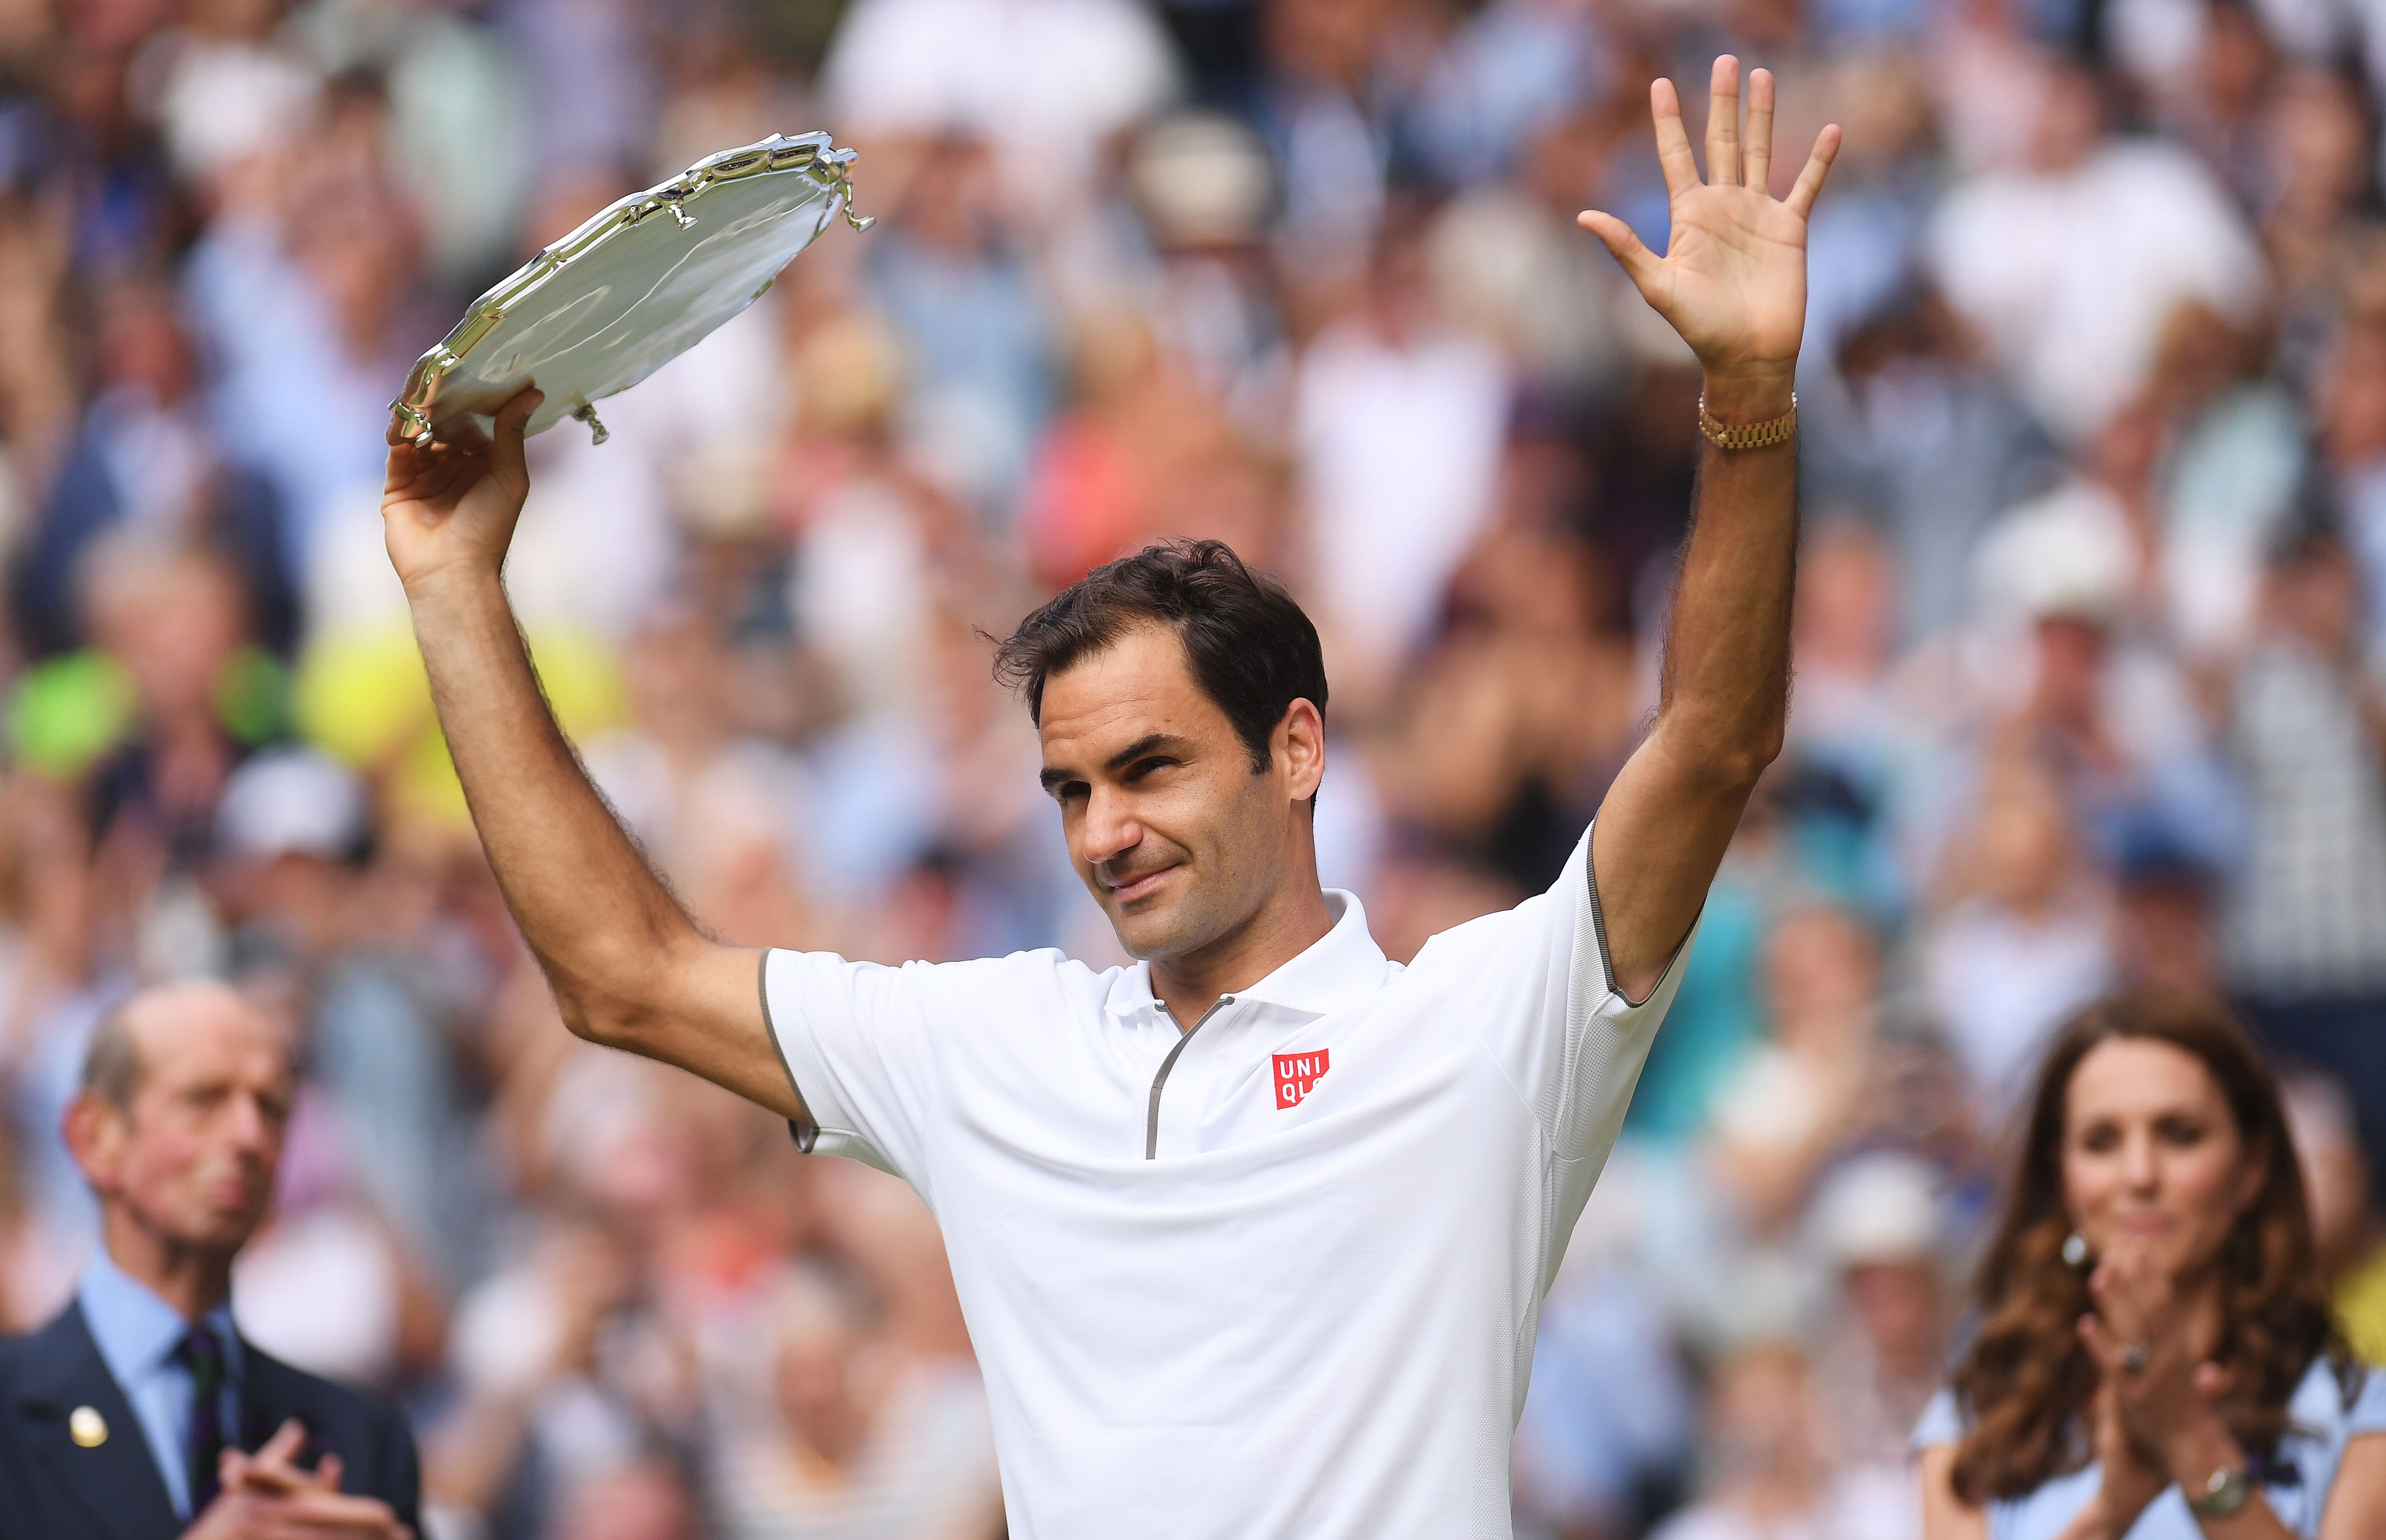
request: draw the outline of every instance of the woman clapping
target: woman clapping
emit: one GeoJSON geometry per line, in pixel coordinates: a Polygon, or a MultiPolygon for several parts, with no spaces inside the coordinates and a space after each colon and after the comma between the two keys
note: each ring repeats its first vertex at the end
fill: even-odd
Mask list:
{"type": "Polygon", "coordinates": [[[2336,1332],[2275,1083],[2245,1039],[2217,1008],[2181,995],[2144,991],[2109,997],[2086,1008],[2059,1033],[2035,1083],[2021,1161],[1978,1282],[1978,1335],[1918,1428],[1926,1540],[2375,1540],[2386,1535],[2386,1377],[2355,1362],[2336,1332]]]}

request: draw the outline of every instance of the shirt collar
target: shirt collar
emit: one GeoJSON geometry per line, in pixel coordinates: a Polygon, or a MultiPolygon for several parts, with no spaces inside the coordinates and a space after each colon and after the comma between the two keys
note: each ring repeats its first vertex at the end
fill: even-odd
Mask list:
{"type": "MultiPolygon", "coordinates": [[[[103,1244],[94,1247],[77,1289],[78,1301],[95,1346],[119,1386],[129,1386],[157,1370],[170,1358],[189,1328],[182,1316],[155,1292],[117,1267],[103,1244]]],[[[228,1302],[212,1308],[202,1318],[224,1345],[228,1363],[236,1363],[237,1339],[228,1302]]]]}
{"type": "MultiPolygon", "coordinates": [[[[1324,895],[1334,921],[1327,933],[1254,984],[1233,993],[1237,999],[1259,1000],[1313,1016],[1325,1013],[1381,982],[1388,964],[1368,928],[1361,901],[1345,890],[1326,889],[1324,895]]],[[[1111,1014],[1123,1018],[1161,1007],[1150,987],[1150,964],[1140,961],[1113,977],[1106,1004],[1111,1014]]]]}

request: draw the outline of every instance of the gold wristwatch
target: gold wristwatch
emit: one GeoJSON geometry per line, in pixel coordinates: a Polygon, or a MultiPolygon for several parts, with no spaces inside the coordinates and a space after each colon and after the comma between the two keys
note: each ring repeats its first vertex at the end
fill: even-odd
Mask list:
{"type": "Polygon", "coordinates": [[[2201,1517],[2227,1518],[2238,1514],[2249,1501],[2253,1488],[2246,1470],[2237,1466],[2223,1465],[2212,1472],[2201,1492],[2191,1496],[2190,1506],[2193,1513],[2201,1517]]]}
{"type": "Polygon", "coordinates": [[[1794,437],[1797,424],[1797,405],[1794,391],[1790,398],[1790,409],[1785,414],[1763,422],[1740,425],[1726,425],[1708,413],[1702,390],[1699,404],[1699,424],[1703,436],[1717,448],[1727,451],[1764,448],[1788,442],[1794,437]]]}

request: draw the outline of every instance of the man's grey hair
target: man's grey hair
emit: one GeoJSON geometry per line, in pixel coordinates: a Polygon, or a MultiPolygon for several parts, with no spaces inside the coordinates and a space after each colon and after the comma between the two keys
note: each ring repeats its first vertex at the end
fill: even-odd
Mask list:
{"type": "Polygon", "coordinates": [[[150,1068],[141,1049],[133,1018],[145,1009],[154,1011],[179,995],[185,1006],[199,1003],[191,996],[212,995],[235,1002],[244,1012],[259,1013],[257,1003],[235,988],[220,982],[197,980],[146,986],[119,1000],[102,1014],[94,1025],[82,1060],[81,1092],[105,1100],[120,1110],[129,1112],[150,1068]]]}
{"type": "Polygon", "coordinates": [[[137,995],[129,996],[107,1008],[97,1020],[87,1045],[82,1068],[81,1089],[84,1094],[100,1097],[120,1110],[130,1110],[144,1070],[128,1017],[137,995]]]}

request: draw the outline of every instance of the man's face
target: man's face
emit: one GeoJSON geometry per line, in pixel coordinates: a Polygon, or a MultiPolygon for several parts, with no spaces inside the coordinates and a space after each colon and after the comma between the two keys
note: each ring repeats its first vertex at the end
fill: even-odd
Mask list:
{"type": "Polygon", "coordinates": [[[210,986],[164,992],[135,1006],[130,1024],[144,1070],[129,1106],[121,1108],[92,1096],[76,1108],[70,1129],[78,1160],[105,1204],[170,1245],[220,1255],[236,1251],[262,1221],[270,1205],[293,1096],[292,1070],[283,1036],[260,1013],[227,990],[210,986]]]}
{"type": "Polygon", "coordinates": [[[1254,772],[1250,754],[1222,708],[1199,688],[1174,631],[1155,623],[1137,627],[1046,681],[1041,714],[1044,784],[1061,805],[1073,863],[1131,955],[1162,963],[1180,962],[1239,933],[1294,870],[1309,815],[1300,805],[1313,794],[1324,765],[1312,711],[1299,704],[1275,729],[1268,769],[1254,772]]]}

